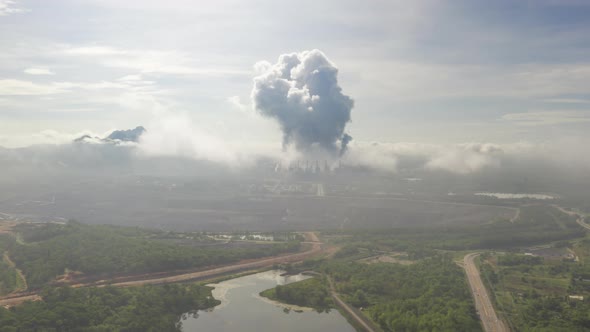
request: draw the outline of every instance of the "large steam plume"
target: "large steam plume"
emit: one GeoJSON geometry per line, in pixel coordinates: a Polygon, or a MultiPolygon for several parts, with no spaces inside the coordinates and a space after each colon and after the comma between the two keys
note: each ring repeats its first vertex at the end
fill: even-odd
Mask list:
{"type": "Polygon", "coordinates": [[[283,148],[293,145],[298,151],[307,152],[320,148],[334,155],[343,154],[352,137],[344,132],[346,124],[350,121],[354,101],[343,93],[337,81],[338,70],[319,49],[298,53],[282,54],[275,65],[265,62],[256,65],[263,72],[254,79],[254,87],[252,91],[252,98],[255,108],[264,116],[276,119],[279,123],[283,134],[283,148]]]}

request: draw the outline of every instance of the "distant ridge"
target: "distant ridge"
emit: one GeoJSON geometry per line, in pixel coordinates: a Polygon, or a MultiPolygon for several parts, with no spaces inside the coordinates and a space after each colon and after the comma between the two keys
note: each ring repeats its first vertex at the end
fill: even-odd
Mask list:
{"type": "Polygon", "coordinates": [[[115,130],[109,135],[105,138],[93,137],[89,135],[84,135],[80,137],[73,140],[73,142],[80,143],[88,142],[92,141],[107,142],[114,142],[112,143],[121,142],[138,142],[139,138],[146,130],[143,126],[139,126],[133,129],[123,130],[115,130]]]}
{"type": "Polygon", "coordinates": [[[146,131],[144,127],[143,126],[139,126],[134,129],[124,130],[116,130],[111,133],[106,139],[109,140],[113,140],[126,141],[137,142],[140,136],[146,131]]]}
{"type": "Polygon", "coordinates": [[[94,138],[89,135],[84,135],[80,137],[73,140],[75,142],[82,142],[93,139],[99,139],[98,137],[94,137],[94,138]]]}

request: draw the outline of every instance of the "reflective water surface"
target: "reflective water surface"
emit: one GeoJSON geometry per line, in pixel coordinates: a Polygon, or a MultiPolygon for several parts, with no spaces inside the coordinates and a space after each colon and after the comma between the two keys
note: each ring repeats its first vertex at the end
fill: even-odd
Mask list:
{"type": "Polygon", "coordinates": [[[212,284],[214,297],[222,301],[221,305],[206,311],[200,311],[194,315],[188,313],[182,321],[182,328],[183,332],[204,331],[226,331],[253,332],[270,331],[351,332],[355,331],[337,310],[332,310],[328,313],[318,313],[310,309],[284,305],[263,298],[258,295],[261,291],[280,285],[302,280],[308,277],[300,275],[283,277],[279,275],[284,271],[273,270],[229,280],[216,284],[212,284]]]}

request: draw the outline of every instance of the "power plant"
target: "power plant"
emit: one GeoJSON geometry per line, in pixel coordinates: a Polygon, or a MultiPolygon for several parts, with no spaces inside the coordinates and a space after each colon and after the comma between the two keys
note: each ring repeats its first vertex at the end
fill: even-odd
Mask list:
{"type": "Polygon", "coordinates": [[[274,171],[276,173],[289,173],[312,174],[321,174],[332,173],[342,168],[342,163],[340,160],[335,163],[331,163],[327,160],[323,160],[323,162],[319,160],[296,160],[289,163],[284,163],[280,161],[275,164],[274,171]]]}

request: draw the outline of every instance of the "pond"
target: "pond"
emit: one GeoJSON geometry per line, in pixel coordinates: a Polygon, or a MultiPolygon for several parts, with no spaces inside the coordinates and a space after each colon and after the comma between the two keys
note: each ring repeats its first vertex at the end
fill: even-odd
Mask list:
{"type": "Polygon", "coordinates": [[[556,198],[556,197],[550,195],[542,194],[519,193],[498,193],[484,192],[481,192],[473,194],[477,196],[481,196],[494,197],[500,199],[526,199],[547,200],[552,200],[556,198]]]}
{"type": "Polygon", "coordinates": [[[181,320],[183,332],[201,331],[246,332],[277,331],[288,331],[355,332],[355,330],[337,310],[332,310],[328,313],[318,313],[310,309],[281,304],[264,298],[258,294],[262,291],[273,287],[307,279],[304,275],[282,276],[283,271],[277,270],[272,270],[264,272],[237,278],[210,285],[214,287],[213,296],[222,302],[219,306],[203,311],[199,311],[195,314],[188,314],[181,320]]]}

